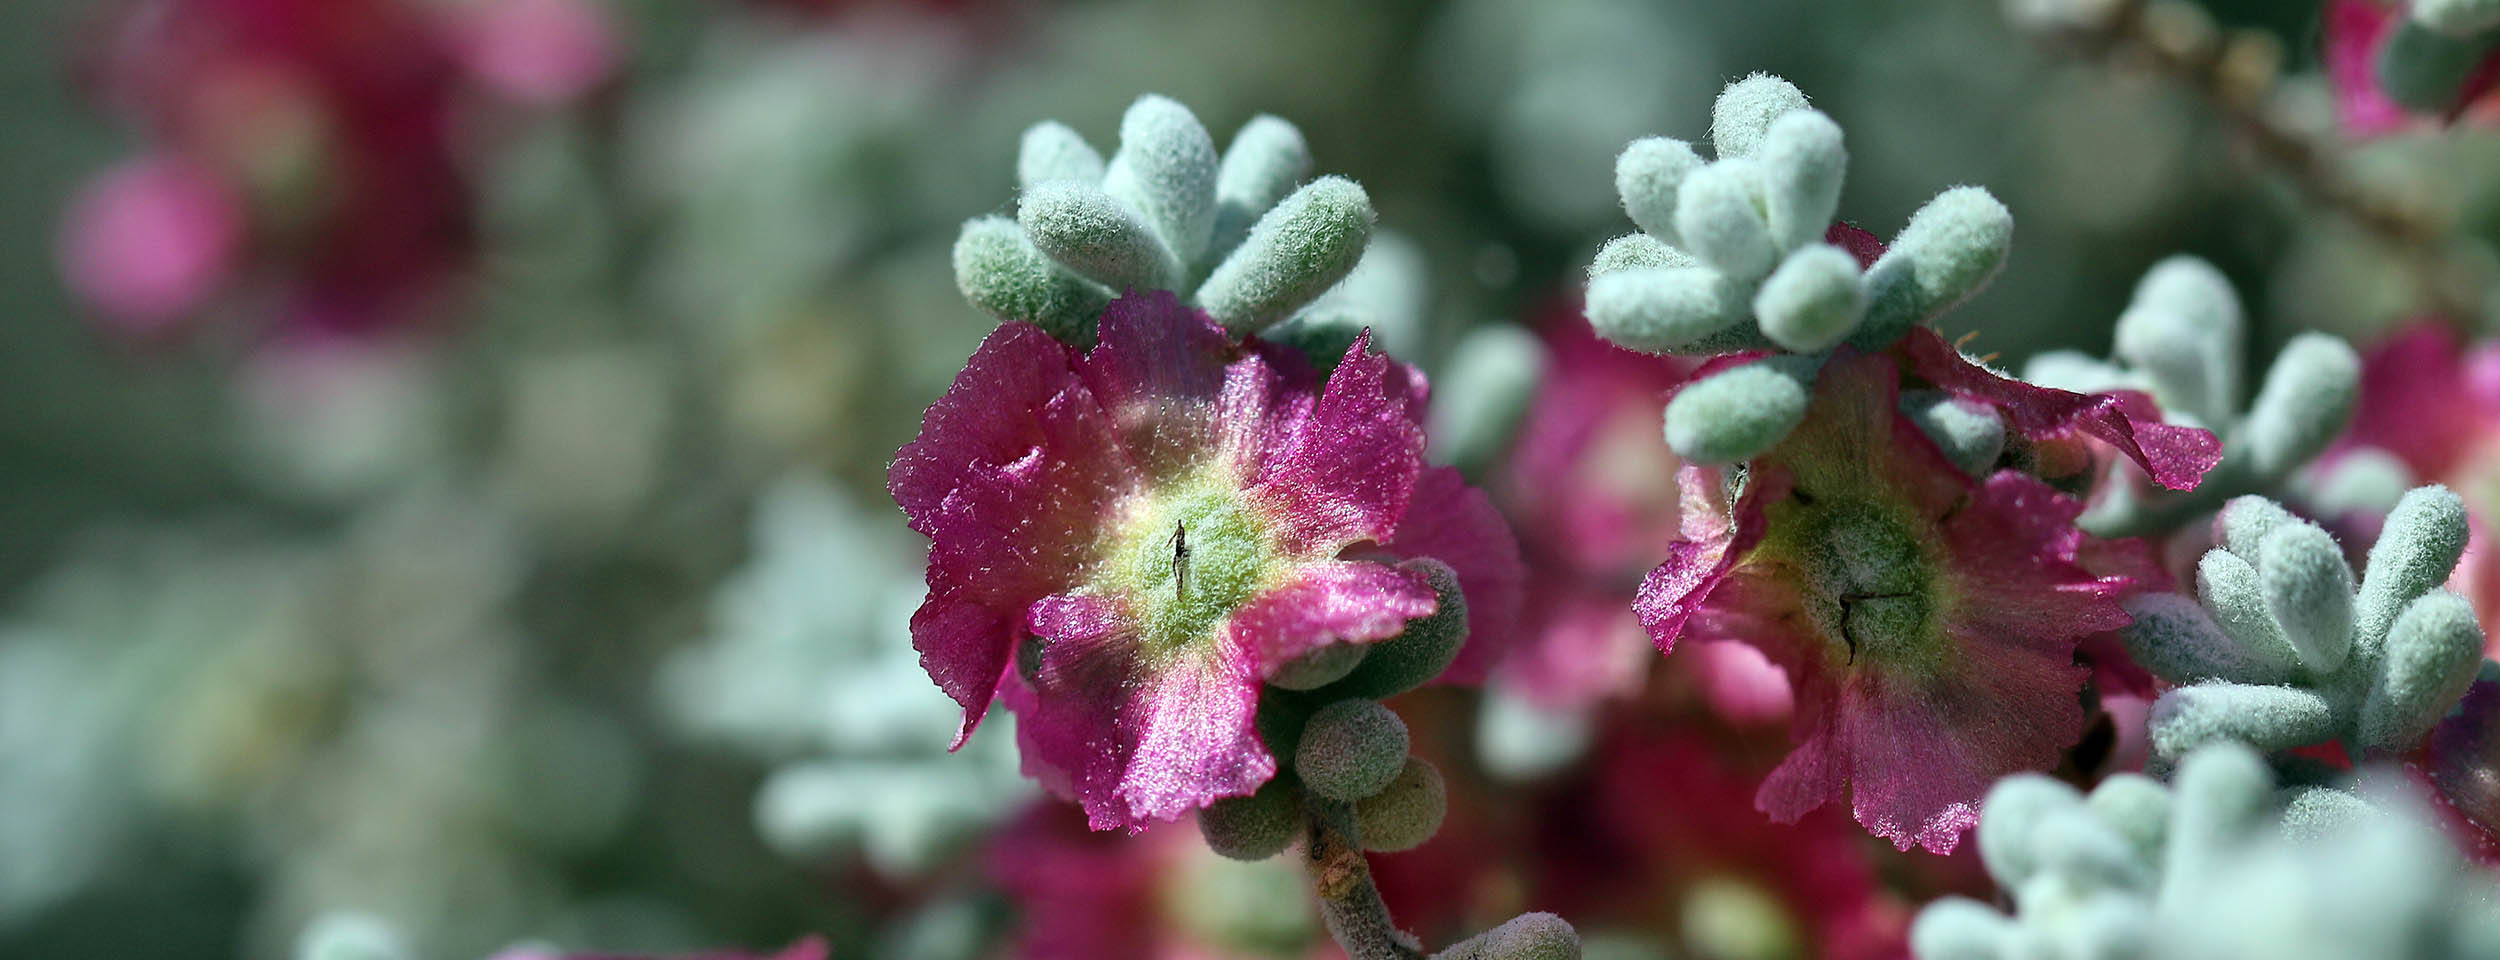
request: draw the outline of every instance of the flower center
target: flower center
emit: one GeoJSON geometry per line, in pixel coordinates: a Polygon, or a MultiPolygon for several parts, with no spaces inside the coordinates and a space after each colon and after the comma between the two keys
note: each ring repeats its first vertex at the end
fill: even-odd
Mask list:
{"type": "Polygon", "coordinates": [[[1209,467],[1185,475],[1170,487],[1147,493],[1115,533],[1101,583],[1106,592],[1123,598],[1138,622],[1147,651],[1162,654],[1209,635],[1217,624],[1250,599],[1278,570],[1278,558],[1265,521],[1245,502],[1237,485],[1225,470],[1209,467]]]}
{"type": "Polygon", "coordinates": [[[1937,612],[1931,562],[1924,542],[1900,512],[1869,501],[1800,497],[1774,506],[1773,538],[1764,544],[1805,577],[1808,607],[1839,655],[1853,663],[1863,656],[1888,665],[1917,664],[1942,641],[1934,619],[1937,612]]]}

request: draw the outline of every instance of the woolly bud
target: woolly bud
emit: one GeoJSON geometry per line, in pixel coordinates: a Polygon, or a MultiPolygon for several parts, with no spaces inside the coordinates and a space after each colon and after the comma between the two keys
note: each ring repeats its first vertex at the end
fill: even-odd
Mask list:
{"type": "Polygon", "coordinates": [[[2005,445],[2005,424],[1992,405],[1938,391],[1903,391],[1899,404],[1901,409],[1942,451],[1948,460],[1964,473],[1975,478],[1983,478],[1991,472],[2005,445]]]}
{"type": "Polygon", "coordinates": [[[1493,324],[1472,329],[1456,346],[1439,376],[1427,434],[1437,460],[1458,465],[1473,475],[1507,447],[1525,414],[1548,362],[1543,345],[1531,334],[1512,324],[1493,324]]]}
{"type": "Polygon", "coordinates": [[[1400,773],[1410,744],[1406,725],[1394,712],[1374,701],[1359,698],[1336,701],[1317,710],[1306,724],[1296,752],[1295,771],[1312,791],[1330,799],[1354,801],[1379,793],[1400,773]]]}
{"type": "Polygon", "coordinates": [[[2266,537],[2280,527],[2305,522],[2271,500],[2262,496],[2251,494],[2234,498],[2227,502],[2217,518],[2218,535],[2226,548],[2252,562],[2262,556],[2260,547],[2266,537]]]}
{"type": "Polygon", "coordinates": [[[1848,336],[1864,314],[1867,293],[1856,259],[1836,246],[1817,244],[1796,250],[1776,268],[1753,298],[1753,309],[1765,334],[1774,342],[1796,353],[1819,352],[1848,336]]]}
{"type": "Polygon", "coordinates": [[[2483,36],[2460,36],[2434,29],[2410,18],[2400,23],[2384,41],[2374,66],[2379,85],[2384,94],[2406,108],[2427,113],[2443,113],[2454,107],[2492,42],[2483,36]]]}
{"type": "Polygon", "coordinates": [[[1680,246],[1731,277],[1748,282],[1761,278],[1776,265],[1779,253],[1770,236],[1761,205],[1762,182],[1758,168],[1748,160],[1722,160],[1693,171],[1681,184],[1673,217],[1680,246]]]}
{"type": "Polygon", "coordinates": [[[1711,335],[1746,319],[1743,288],[1720,272],[1703,266],[1623,269],[1596,277],[1590,284],[1585,310],[1594,330],[1602,337],[1630,349],[1659,353],[1691,348],[1711,335]]]}
{"type": "Polygon", "coordinates": [[[1681,458],[1698,465],[1715,465],[1747,460],[1772,448],[1802,420],[1809,402],[1812,380],[1817,367],[1813,357],[1773,357],[1715,373],[1680,390],[1666,406],[1664,431],[1668,444],[1681,458]]]}
{"type": "Polygon", "coordinates": [[[2468,520],[2461,500],[2444,486],[2428,485],[2410,490],[2385,519],[2379,539],[2371,548],[2356,603],[2354,641],[2367,649],[2375,649],[2408,603],[2446,581],[2463,553],[2468,537],[2468,520]]]}
{"type": "Polygon", "coordinates": [[[2070,804],[2047,812],[2035,828],[2032,845],[2040,867],[2048,872],[2098,887],[2144,890],[2153,885],[2150,865],[2126,836],[2115,830],[2081,804],[2070,804]]]}
{"type": "Polygon", "coordinates": [[[1136,100],[1122,117],[1119,148],[1107,166],[1102,183],[1104,191],[1136,210],[1183,264],[1195,262],[1205,253],[1214,226],[1218,161],[1211,135],[1187,107],[1167,97],[1149,94],[1136,100]]]}
{"type": "Polygon", "coordinates": [[[1290,778],[1278,775],[1259,787],[1254,794],[1217,799],[1196,814],[1200,831],[1209,848],[1223,857],[1245,861],[1263,860],[1282,852],[1299,835],[1302,823],[1298,800],[1290,778]]]}
{"type": "Polygon", "coordinates": [[[2359,716],[2361,742],[2372,748],[2393,751],[2407,750],[2456,704],[2473,682],[2485,641],[2471,605],[2460,596],[2437,589],[2411,602],[2396,620],[2386,638],[2380,670],[2370,687],[2359,716]]]}
{"type": "Polygon", "coordinates": [[[2257,568],[2273,619],[2307,668],[2319,674],[2331,674],[2342,665],[2349,650],[2353,612],[2354,577],[2333,537],[2312,524],[2296,523],[2283,525],[2266,536],[2258,551],[2257,568]]]}
{"type": "Polygon", "coordinates": [[[1791,111],[1809,108],[1808,98],[1795,86],[1782,78],[1766,73],[1756,73],[1723,87],[1713,106],[1711,130],[1713,144],[1719,158],[1740,157],[1753,152],[1762,142],[1774,121],[1791,111]]]}
{"type": "Polygon", "coordinates": [[[1060,341],[1083,347],[1092,345],[1096,321],[1109,296],[1101,288],[1054,265],[1026,237],[1020,225],[1003,217],[985,217],[966,221],[952,254],[958,287],[969,302],[1005,322],[1021,321],[1038,325],[1060,341]]]}
{"type": "Polygon", "coordinates": [[[2157,782],[2142,774],[2123,772],[2113,774],[2092,790],[2086,802],[2093,814],[2127,840],[2145,864],[2158,864],[2165,844],[2172,804],[2170,792],[2157,782]]]}
{"type": "Polygon", "coordinates": [[[2286,686],[2208,682],[2173,689],[2156,700],[2148,720],[2151,744],[2156,754],[2166,759],[2178,757],[2207,744],[2234,740],[2270,752],[2322,742],[2336,735],[2336,713],[2325,697],[2311,690],[2286,686]]]}
{"type": "Polygon", "coordinates": [[[2183,758],[2172,782],[2172,815],[2164,859],[2161,898],[2163,910],[2194,901],[2220,858],[2269,821],[2272,814],[2271,798],[2273,776],[2257,753],[2238,743],[2222,743],[2200,749],[2183,758]]]}
{"type": "Polygon", "coordinates": [[[1447,802],[1444,780],[1437,768],[1421,758],[1408,756],[1394,779],[1379,792],[1354,804],[1355,831],[1363,850],[1383,852],[1400,852],[1420,846],[1438,832],[1446,814],[1447,802]]]}
{"type": "Polygon", "coordinates": [[[1617,157],[1614,180],[1624,211],[1646,235],[1668,245],[1680,245],[1675,220],[1680,186],[1688,176],[1705,165],[1689,143],[1665,137],[1648,137],[1633,141],[1617,157]]]}
{"type": "Polygon", "coordinates": [[[1374,223],[1374,213],[1365,190],[1351,180],[1329,175],[1302,187],[1261,216],[1242,243],[1219,265],[1197,291],[1196,302],[1234,334],[1253,334],[1282,319],[1347,276],[1361,258],[1374,223]]]}
{"type": "Polygon", "coordinates": [[[1252,118],[1236,134],[1223,155],[1217,174],[1215,189],[1217,212],[1211,240],[1205,258],[1219,261],[1242,241],[1260,215],[1292,192],[1300,181],[1309,175],[1314,162],[1300,130],[1281,118],[1263,114],[1252,118]]]}
{"type": "Polygon", "coordinates": [[[1999,780],[1987,794],[1975,836],[1981,858],[1994,878],[2007,887],[2020,885],[2044,865],[2039,855],[2042,828],[2056,812],[2079,807],[2083,798],[2073,787],[2039,773],[2016,773],[1999,780]]]}
{"type": "Polygon", "coordinates": [[[1847,155],[1840,126],[1818,110],[1802,109],[1785,113],[1770,125],[1756,162],[1760,165],[1766,217],[1774,243],[1782,250],[1793,250],[1822,239],[1835,215],[1846,171],[1847,155]]]}
{"type": "Polygon", "coordinates": [[[2001,267],[2010,247],[2013,223],[2009,210],[1983,188],[1964,186],[1944,191],[1916,212],[1881,259],[1868,270],[1869,304],[1867,316],[1853,342],[1868,350],[1890,344],[1915,324],[1963,302],[1987,284],[2001,267]]]}
{"type": "Polygon", "coordinates": [[[2180,254],[2156,263],[2138,283],[2128,308],[2119,318],[2115,335],[2115,354],[2151,378],[2155,395],[2165,408],[2188,413],[2205,423],[2222,424],[2233,418],[2239,394],[2239,349],[2246,326],[2240,301],[2227,278],[2205,260],[2180,254]]]}
{"type": "Polygon", "coordinates": [[[1337,681],[1350,674],[1366,657],[1371,645],[1352,643],[1330,643],[1307,652],[1275,669],[1267,679],[1269,684],[1288,690],[1312,690],[1337,681]]]}
{"type": "Polygon", "coordinates": [[[1022,136],[1017,163],[1017,178],[1020,187],[1029,188],[1054,180],[1075,180],[1098,185],[1105,173],[1105,162],[1099,153],[1071,128],[1056,121],[1042,121],[1028,128],[1022,136]]]}
{"type": "Polygon", "coordinates": [[[2344,430],[2352,415],[2358,392],[2361,360],[2344,341],[2326,334],[2307,333],[2297,336],[2280,352],[2237,435],[2245,438],[2250,467],[2262,477],[2281,477],[2319,454],[2344,430]]]}
{"type": "Polygon", "coordinates": [[[2283,815],[2283,829],[2287,838],[2297,841],[2319,839],[2343,834],[2350,826],[2380,812],[2363,798],[2347,791],[2326,787],[2307,787],[2294,791],[2283,815]]]}
{"type": "Polygon", "coordinates": [[[2207,551],[2198,564],[2197,577],[2200,600],[2215,615],[2215,621],[2268,676],[2278,669],[2287,674],[2298,656],[2275,618],[2260,575],[2255,566],[2239,555],[2226,550],[2207,551]]]}
{"type": "Polygon", "coordinates": [[[1435,960],[1578,960],[1582,955],[1580,939],[1568,922],[1552,913],[1524,913],[1493,929],[1463,941],[1435,955],[1435,960]]]}
{"type": "Polygon", "coordinates": [[[1074,180],[1057,180],[1036,185],[1023,193],[1017,218],[1034,247],[1075,272],[1108,286],[1116,293],[1171,288],[1180,272],[1178,261],[1144,220],[1100,189],[1074,180]]]}
{"type": "Polygon", "coordinates": [[[1910,931],[1911,952],[1921,960],[1998,960],[2013,955],[2009,952],[2018,930],[2011,920],[1985,904],[1960,896],[1947,896],[1931,903],[1919,913],[1910,931]]]}
{"type": "Polygon", "coordinates": [[[1633,233],[1610,240],[1598,251],[1588,270],[1588,279],[1592,282],[1601,276],[1632,269],[1699,266],[1699,262],[1683,251],[1667,244],[1646,233],[1633,233]]]}
{"type": "Polygon", "coordinates": [[[1384,698],[1416,688],[1439,676],[1455,660],[1469,634],[1468,605],[1454,569],[1430,557],[1401,561],[1400,568],[1424,574],[1436,594],[1437,606],[1432,614],[1409,621],[1400,635],[1371,644],[1367,656],[1354,671],[1328,691],[1329,695],[1374,699],[1384,698]]]}
{"type": "Polygon", "coordinates": [[[2188,597],[2173,593],[2151,593],[2129,598],[2123,605],[2134,621],[2118,632],[2131,658],[2160,677],[2176,683],[2218,679],[2247,683],[2276,683],[2290,678],[2293,665],[2287,656],[2279,659],[2262,656],[2230,639],[2205,607],[2188,597]]]}
{"type": "Polygon", "coordinates": [[[2500,26],[2500,0],[2414,0],[2407,9],[2411,19],[2428,27],[2454,36],[2465,37],[2500,26]]]}

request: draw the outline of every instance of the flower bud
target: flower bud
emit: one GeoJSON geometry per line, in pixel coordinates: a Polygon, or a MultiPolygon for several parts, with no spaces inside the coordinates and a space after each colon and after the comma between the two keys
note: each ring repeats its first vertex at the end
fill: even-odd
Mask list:
{"type": "Polygon", "coordinates": [[[1326,705],[1313,714],[1305,726],[1296,753],[1295,770],[1309,790],[1329,799],[1355,801],[1380,793],[1401,772],[1409,747],[1408,730],[1400,717],[1375,701],[1349,698],[1326,705]]]}
{"type": "Polygon", "coordinates": [[[1354,820],[1361,847],[1368,851],[1399,852],[1420,846],[1438,832],[1446,814],[1447,802],[1444,780],[1437,768],[1421,758],[1409,756],[1395,778],[1381,792],[1354,803],[1354,820]]]}
{"type": "Polygon", "coordinates": [[[1302,818],[1296,790],[1290,776],[1278,775],[1250,795],[1220,798],[1198,812],[1197,819],[1201,834],[1210,849],[1226,858],[1249,861],[1264,860],[1281,852],[1301,834],[1302,818]]]}

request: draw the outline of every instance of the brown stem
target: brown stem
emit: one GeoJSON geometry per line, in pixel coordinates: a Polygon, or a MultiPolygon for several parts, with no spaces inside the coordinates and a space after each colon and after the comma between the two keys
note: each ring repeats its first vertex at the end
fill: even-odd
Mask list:
{"type": "Polygon", "coordinates": [[[1314,800],[1309,807],[1306,863],[1328,932],[1353,960],[1421,960],[1425,955],[1415,937],[1398,929],[1374,883],[1366,860],[1342,827],[1347,818],[1344,805],[1314,800]]]}

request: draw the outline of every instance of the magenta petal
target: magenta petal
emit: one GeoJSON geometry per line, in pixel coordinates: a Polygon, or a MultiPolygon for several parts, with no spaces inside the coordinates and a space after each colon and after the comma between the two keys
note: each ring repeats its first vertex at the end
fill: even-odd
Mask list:
{"type": "MultiPolygon", "coordinates": [[[[1216,441],[1218,404],[1225,391],[1231,345],[1222,330],[1202,313],[1186,308],[1170,292],[1160,291],[1117,299],[1104,310],[1099,325],[1099,344],[1086,356],[1081,373],[1096,400],[1111,417],[1133,459],[1153,478],[1169,477],[1211,448],[1216,441]]],[[[1255,432],[1265,420],[1254,410],[1251,415],[1222,417],[1227,428],[1255,432]]],[[[1253,372],[1264,373],[1264,366],[1253,365],[1253,372]]]]}
{"type": "Polygon", "coordinates": [[[1992,782],[2018,771],[2049,769],[2081,732],[2083,717],[2078,695],[2086,671],[2065,657],[2025,651],[1984,655],[1961,665],[1958,675],[1929,679],[1860,670],[1842,693],[1841,712],[1851,767],[1853,810],[1860,823],[1905,850],[1914,844],[1939,854],[1952,852],[1962,832],[1975,823],[1978,806],[1992,782]]]}
{"type": "Polygon", "coordinates": [[[1643,578],[1633,609],[1661,653],[1671,653],[1687,624],[1720,587],[1739,556],[1759,542],[1768,524],[1758,504],[1786,495],[1786,484],[1774,470],[1755,477],[1756,489],[1745,496],[1734,518],[1718,495],[1721,479],[1718,470],[1686,465],[1679,469],[1678,480],[1684,500],[1682,518],[1684,539],[1669,545],[1666,559],[1643,578]]]}
{"type": "Polygon", "coordinates": [[[1413,411],[1417,401],[1413,379],[1404,366],[1369,350],[1368,331],[1351,345],[1304,422],[1291,425],[1291,438],[1264,464],[1251,493],[1272,506],[1282,547],[1296,555],[1325,554],[1360,541],[1387,542],[1407,508],[1422,466],[1423,432],[1413,411]]]}
{"type": "Polygon", "coordinates": [[[2131,390],[2088,395],[2042,387],[1998,375],[1966,359],[1931,328],[1917,327],[1900,342],[1911,371],[1940,388],[1991,404],[2002,410],[2014,427],[2029,436],[2047,438],[2079,431],[2111,445],[2138,464],[2158,484],[2172,490],[2192,490],[2221,457],[2221,443],[2209,430],[2162,423],[2160,411],[2148,396],[2131,390]]]}
{"type": "Polygon", "coordinates": [[[2406,110],[2383,92],[2378,83],[2375,64],[2381,44],[2402,13],[2394,7],[2371,0],[2328,0],[2324,10],[2322,58],[2338,116],[2346,135],[2362,139],[2399,131],[2412,121],[2406,110]]]}
{"type": "Polygon", "coordinates": [[[1104,598],[1062,595],[1035,603],[1029,626],[1044,646],[1031,682],[1006,685],[1007,704],[1019,714],[1018,733],[1028,775],[1076,795],[1093,829],[1140,830],[1152,822],[1174,819],[1219,798],[1250,793],[1275,774],[1275,760],[1258,740],[1253,723],[1261,681],[1254,652],[1227,631],[1217,642],[1148,657],[1117,606],[1104,598]]]}
{"type": "Polygon", "coordinates": [[[1228,624],[1229,646],[1254,653],[1261,677],[1318,647],[1337,642],[1369,642],[1399,635],[1409,619],[1430,615],[1438,601],[1422,574],[1377,563],[1330,560],[1300,565],[1291,581],[1259,595],[1234,614],[1228,624]]]}
{"type": "Polygon", "coordinates": [[[1517,542],[1503,519],[1484,492],[1468,485],[1458,470],[1445,466],[1424,469],[1395,536],[1382,546],[1389,552],[1405,558],[1428,557],[1448,565],[1457,575],[1468,606],[1469,635],[1456,660],[1441,677],[1442,683],[1479,684],[1512,648],[1521,612],[1526,573],[1517,542]]]}
{"type": "Polygon", "coordinates": [[[1858,262],[1861,269],[1870,268],[1887,250],[1886,245],[1872,233],[1844,222],[1835,221],[1827,230],[1824,242],[1847,250],[1858,262]]]}
{"type": "Polygon", "coordinates": [[[933,539],[928,568],[929,596],[913,622],[915,645],[931,678],[966,711],[958,742],[971,733],[986,710],[1017,641],[1017,628],[1027,605],[1062,588],[1090,561],[1095,529],[1124,490],[1135,482],[1101,412],[1068,364],[1068,350],[1036,327],[1019,323],[1003,325],[983,341],[947,393],[928,409],[920,436],[901,450],[889,472],[889,488],[916,530],[933,539]]]}

